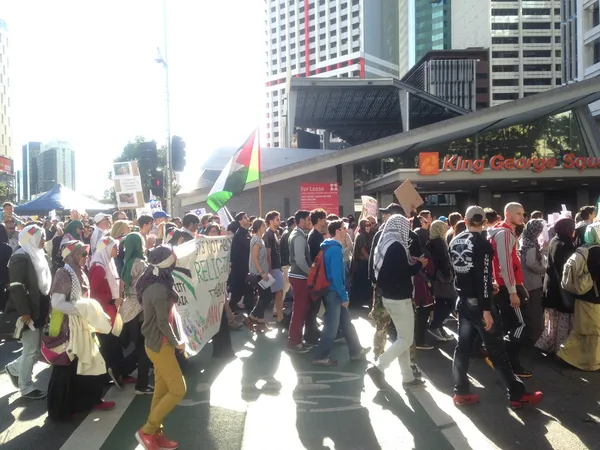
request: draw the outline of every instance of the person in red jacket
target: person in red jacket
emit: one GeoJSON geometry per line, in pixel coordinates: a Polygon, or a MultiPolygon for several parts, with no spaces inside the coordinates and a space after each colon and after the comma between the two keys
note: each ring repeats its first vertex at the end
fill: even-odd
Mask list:
{"type": "MultiPolygon", "coordinates": [[[[496,282],[499,286],[499,291],[495,298],[495,302],[501,316],[503,332],[506,336],[506,348],[514,373],[521,378],[528,378],[532,376],[531,372],[523,368],[519,359],[519,354],[526,332],[526,328],[522,310],[528,299],[528,294],[523,285],[524,278],[517,250],[518,239],[514,229],[524,224],[524,210],[521,204],[515,203],[510,203],[505,206],[505,220],[487,231],[494,250],[493,262],[493,275],[496,282]]],[[[485,361],[492,366],[489,358],[485,361]]]]}
{"type": "Polygon", "coordinates": [[[125,382],[136,382],[128,376],[136,367],[126,367],[126,362],[118,336],[122,327],[122,321],[118,315],[118,308],[122,301],[121,290],[121,285],[114,259],[118,254],[119,242],[112,237],[105,237],[98,242],[96,250],[90,264],[89,276],[90,288],[90,297],[98,301],[102,306],[105,313],[109,316],[113,330],[108,334],[97,334],[100,344],[100,351],[106,363],[108,374],[116,386],[122,389],[125,382]]]}

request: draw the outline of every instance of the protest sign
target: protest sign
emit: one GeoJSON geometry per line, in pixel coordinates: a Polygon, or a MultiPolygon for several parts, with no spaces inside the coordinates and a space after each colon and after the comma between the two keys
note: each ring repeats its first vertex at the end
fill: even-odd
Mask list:
{"type": "Polygon", "coordinates": [[[377,218],[378,216],[378,203],[375,198],[368,196],[365,195],[361,196],[362,206],[362,210],[361,214],[359,218],[359,224],[361,219],[365,219],[370,216],[377,218]]]}
{"type": "Polygon", "coordinates": [[[201,237],[176,247],[175,252],[178,258],[177,268],[173,273],[175,288],[179,295],[177,310],[181,318],[183,332],[187,338],[186,353],[192,356],[198,353],[219,329],[224,305],[226,299],[230,252],[232,237],[219,236],[217,237],[201,237]]]}

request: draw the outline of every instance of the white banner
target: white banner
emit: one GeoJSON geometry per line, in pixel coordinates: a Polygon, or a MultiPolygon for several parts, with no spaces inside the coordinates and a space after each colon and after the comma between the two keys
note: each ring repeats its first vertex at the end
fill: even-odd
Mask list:
{"type": "Polygon", "coordinates": [[[207,237],[203,236],[174,248],[178,259],[177,269],[172,273],[175,280],[175,288],[180,296],[177,308],[182,320],[182,326],[187,337],[186,352],[192,356],[198,353],[211,338],[216,334],[220,327],[221,317],[227,294],[227,281],[229,270],[230,251],[232,238],[223,236],[215,237],[207,237]]]}

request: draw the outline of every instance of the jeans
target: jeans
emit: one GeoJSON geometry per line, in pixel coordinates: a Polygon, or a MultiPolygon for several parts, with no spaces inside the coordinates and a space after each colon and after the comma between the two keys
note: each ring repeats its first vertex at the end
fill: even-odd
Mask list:
{"type": "Polygon", "coordinates": [[[263,319],[265,311],[268,306],[272,301],[273,295],[270,288],[265,289],[259,288],[259,299],[251,313],[251,317],[252,316],[259,319],[263,319]]]}
{"type": "Polygon", "coordinates": [[[383,371],[388,368],[395,359],[398,359],[401,371],[403,382],[410,382],[414,380],[414,376],[411,367],[410,349],[413,343],[414,337],[414,312],[411,299],[394,300],[383,297],[383,303],[395,324],[397,332],[397,339],[379,358],[377,365],[379,369],[383,371]]]}
{"type": "Polygon", "coordinates": [[[440,298],[436,297],[436,303],[434,309],[434,314],[433,319],[430,325],[430,329],[434,330],[442,327],[444,320],[446,320],[453,310],[454,308],[455,298],[440,298]]]}
{"type": "Polygon", "coordinates": [[[25,326],[22,333],[21,342],[23,346],[22,353],[20,357],[6,366],[6,370],[12,375],[19,378],[18,384],[21,395],[27,395],[36,389],[32,380],[32,374],[34,366],[41,356],[40,348],[41,344],[41,330],[37,328],[33,331],[25,326]]]}
{"type": "Polygon", "coordinates": [[[146,434],[154,434],[162,428],[162,424],[167,415],[169,414],[186,394],[186,383],[175,355],[175,348],[168,344],[163,344],[159,353],[155,352],[146,347],[146,351],[150,360],[154,363],[155,383],[155,391],[152,400],[149,416],[146,423],[141,430],[146,434]]]}
{"type": "Polygon", "coordinates": [[[292,312],[287,345],[290,346],[296,346],[302,344],[303,331],[311,304],[312,300],[309,296],[307,286],[307,280],[305,279],[289,278],[294,294],[294,299],[292,307],[292,312]]]}
{"type": "Polygon", "coordinates": [[[507,390],[511,400],[519,400],[525,392],[525,387],[523,383],[513,372],[505,347],[500,324],[496,321],[498,317],[497,313],[493,310],[494,324],[490,331],[485,331],[482,313],[475,300],[469,299],[473,303],[468,307],[466,298],[459,303],[459,317],[458,342],[455,348],[453,366],[454,392],[459,395],[468,395],[471,391],[467,374],[472,347],[475,338],[478,334],[483,341],[498,377],[507,390]]]}
{"type": "Polygon", "coordinates": [[[330,291],[324,299],[325,307],[325,314],[323,318],[324,325],[319,344],[315,350],[314,359],[319,360],[328,359],[336,336],[339,328],[341,327],[351,356],[357,355],[362,349],[356,330],[351,321],[350,315],[347,307],[343,307],[341,298],[336,292],[330,291]]]}

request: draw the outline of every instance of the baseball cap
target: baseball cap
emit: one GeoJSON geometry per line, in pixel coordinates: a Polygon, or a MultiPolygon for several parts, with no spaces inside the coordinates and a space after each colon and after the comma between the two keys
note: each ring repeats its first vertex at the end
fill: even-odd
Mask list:
{"type": "Polygon", "coordinates": [[[485,217],[485,212],[483,208],[479,206],[470,206],[467,210],[465,214],[465,219],[479,223],[484,221],[485,217]]]}
{"type": "Polygon", "coordinates": [[[385,208],[380,208],[379,211],[384,214],[404,214],[404,210],[403,209],[399,204],[395,203],[391,203],[385,208]]]}
{"type": "Polygon", "coordinates": [[[168,217],[167,213],[161,210],[156,210],[158,211],[153,212],[152,217],[155,219],[163,218],[167,218],[168,217]]]}
{"type": "Polygon", "coordinates": [[[94,216],[94,223],[96,223],[96,224],[100,222],[106,218],[110,218],[109,219],[112,217],[108,214],[104,213],[99,213],[94,216]]]}
{"type": "Polygon", "coordinates": [[[445,216],[441,216],[437,219],[439,220],[447,223],[448,222],[448,218],[445,216]]]}

